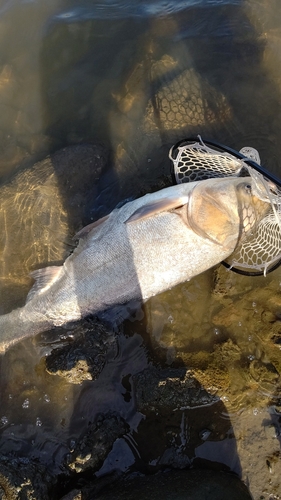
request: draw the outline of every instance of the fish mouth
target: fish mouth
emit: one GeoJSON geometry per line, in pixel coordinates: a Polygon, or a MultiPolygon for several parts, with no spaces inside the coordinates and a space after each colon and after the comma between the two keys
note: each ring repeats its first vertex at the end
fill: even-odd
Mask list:
{"type": "Polygon", "coordinates": [[[237,194],[239,211],[240,221],[240,226],[239,245],[247,238],[253,235],[258,225],[261,221],[270,211],[271,204],[264,201],[259,198],[252,193],[252,187],[250,182],[243,183],[237,186],[237,194]]]}

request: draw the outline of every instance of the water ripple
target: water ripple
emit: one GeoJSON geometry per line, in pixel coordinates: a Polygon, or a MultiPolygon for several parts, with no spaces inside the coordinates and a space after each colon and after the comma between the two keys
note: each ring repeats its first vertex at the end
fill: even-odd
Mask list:
{"type": "Polygon", "coordinates": [[[120,19],[134,17],[142,17],[163,16],[177,13],[194,6],[203,7],[215,6],[228,4],[237,5],[241,5],[241,0],[180,0],[176,1],[158,0],[151,2],[150,0],[134,2],[122,1],[117,2],[112,0],[104,0],[102,3],[98,2],[93,5],[92,1],[89,5],[86,1],[82,6],[70,8],[61,12],[55,16],[56,20],[71,22],[93,19],[106,19],[109,15],[111,19],[120,19]]]}

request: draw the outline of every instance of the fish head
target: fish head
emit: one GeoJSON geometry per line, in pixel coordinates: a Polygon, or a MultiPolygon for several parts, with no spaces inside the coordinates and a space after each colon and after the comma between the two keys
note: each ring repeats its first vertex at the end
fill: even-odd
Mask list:
{"type": "Polygon", "coordinates": [[[229,178],[223,178],[209,179],[198,183],[192,191],[190,197],[187,210],[187,218],[188,222],[194,231],[204,237],[220,245],[227,250],[233,251],[239,240],[252,230],[269,209],[269,204],[261,200],[252,193],[252,181],[250,177],[240,178],[229,178]]]}

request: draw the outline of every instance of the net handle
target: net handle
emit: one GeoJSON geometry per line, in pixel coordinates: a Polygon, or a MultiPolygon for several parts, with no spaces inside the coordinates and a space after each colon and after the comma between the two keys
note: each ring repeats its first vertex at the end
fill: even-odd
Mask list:
{"type": "MultiPolygon", "coordinates": [[[[273,174],[269,172],[264,168],[253,160],[248,158],[239,152],[233,149],[218,142],[202,139],[200,135],[196,137],[192,137],[179,141],[171,148],[169,156],[173,162],[173,154],[177,148],[184,146],[187,143],[195,143],[199,141],[202,145],[206,145],[212,147],[212,146],[222,151],[222,152],[226,152],[248,164],[248,165],[267,178],[279,187],[281,188],[281,181],[278,177],[273,174]]],[[[174,170],[172,167],[171,172],[174,179],[174,170]]]]}

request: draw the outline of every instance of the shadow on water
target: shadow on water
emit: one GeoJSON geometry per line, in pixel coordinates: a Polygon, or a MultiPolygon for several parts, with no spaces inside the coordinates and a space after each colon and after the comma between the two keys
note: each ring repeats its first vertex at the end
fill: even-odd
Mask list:
{"type": "MultiPolygon", "coordinates": [[[[108,155],[94,178],[90,197],[88,187],[91,182],[91,164],[84,168],[76,158],[71,189],[64,189],[69,177],[68,163],[60,176],[60,160],[53,170],[61,205],[66,221],[65,235],[71,236],[73,226],[83,225],[105,215],[121,201],[168,185],[171,181],[169,175],[168,147],[181,138],[198,133],[237,148],[250,144],[259,150],[265,164],[278,175],[280,89],[267,70],[271,60],[267,51],[270,45],[260,21],[256,20],[252,6],[241,1],[220,5],[211,2],[162,16],[98,17],[94,7],[73,11],[63,2],[51,3],[40,15],[41,43],[38,51],[33,50],[35,69],[39,69],[35,87],[28,88],[28,77],[24,83],[25,100],[36,86],[32,107],[40,109],[40,120],[29,130],[33,108],[18,114],[17,126],[12,130],[16,112],[9,121],[13,139],[18,134],[16,147],[11,139],[4,148],[7,159],[13,148],[16,152],[6,173],[22,160],[22,165],[65,146],[102,143],[108,155]],[[81,191],[74,207],[82,207],[77,216],[72,204],[76,186],[81,191]],[[88,167],[90,176],[84,176],[88,167]]],[[[2,458],[1,471],[12,489],[21,479],[15,469],[27,459],[31,464],[27,471],[34,485],[38,479],[31,466],[33,462],[39,463],[38,476],[48,473],[46,483],[55,485],[59,474],[61,487],[56,497],[74,487],[87,484],[94,471],[99,478],[116,470],[120,473],[138,471],[149,474],[167,468],[198,466],[233,471],[245,479],[227,406],[195,377],[188,379],[188,363],[174,354],[175,347],[164,348],[165,360],[149,338],[149,317],[139,309],[119,329],[118,337],[94,319],[63,332],[67,339],[54,356],[61,357],[55,368],[50,354],[46,362],[30,340],[12,348],[1,361],[1,423],[3,428],[0,443],[2,458]],[[82,374],[79,385],[75,385],[69,374],[74,366],[74,377],[82,374]],[[144,396],[146,387],[153,389],[154,401],[144,396]],[[174,393],[181,399],[181,409],[173,398],[174,393]],[[90,371],[95,363],[100,367],[96,374],[90,371]],[[166,396],[160,389],[168,386],[166,396]],[[197,409],[195,402],[198,397],[200,402],[197,409]],[[183,402],[193,397],[191,404],[183,402]],[[87,440],[93,447],[84,446],[87,440]]],[[[28,60],[28,47],[17,44],[2,63],[2,80],[16,80],[28,60]],[[21,62],[13,67],[9,62],[18,52],[21,62]]],[[[199,318],[194,317],[194,302],[185,306],[193,320],[187,328],[182,328],[189,347],[197,348],[193,341],[194,332],[207,331],[204,307],[199,318]]],[[[13,6],[7,12],[14,34],[25,8],[30,14],[40,7],[40,3],[13,6]]],[[[213,289],[210,283],[199,288],[198,302],[213,289]]],[[[9,128],[1,122],[3,139],[9,135],[9,128]]],[[[51,263],[44,256],[36,265],[51,263]]],[[[38,12],[29,22],[38,25],[38,12]]],[[[12,194],[5,185],[3,198],[12,194]]],[[[47,485],[41,498],[50,496],[47,485]]],[[[14,102],[15,109],[24,108],[22,103],[14,102]]],[[[260,3],[259,8],[262,14],[267,7],[260,3]]],[[[18,87],[15,83],[10,103],[18,87]]],[[[54,331],[52,339],[60,332],[54,331]]]]}

